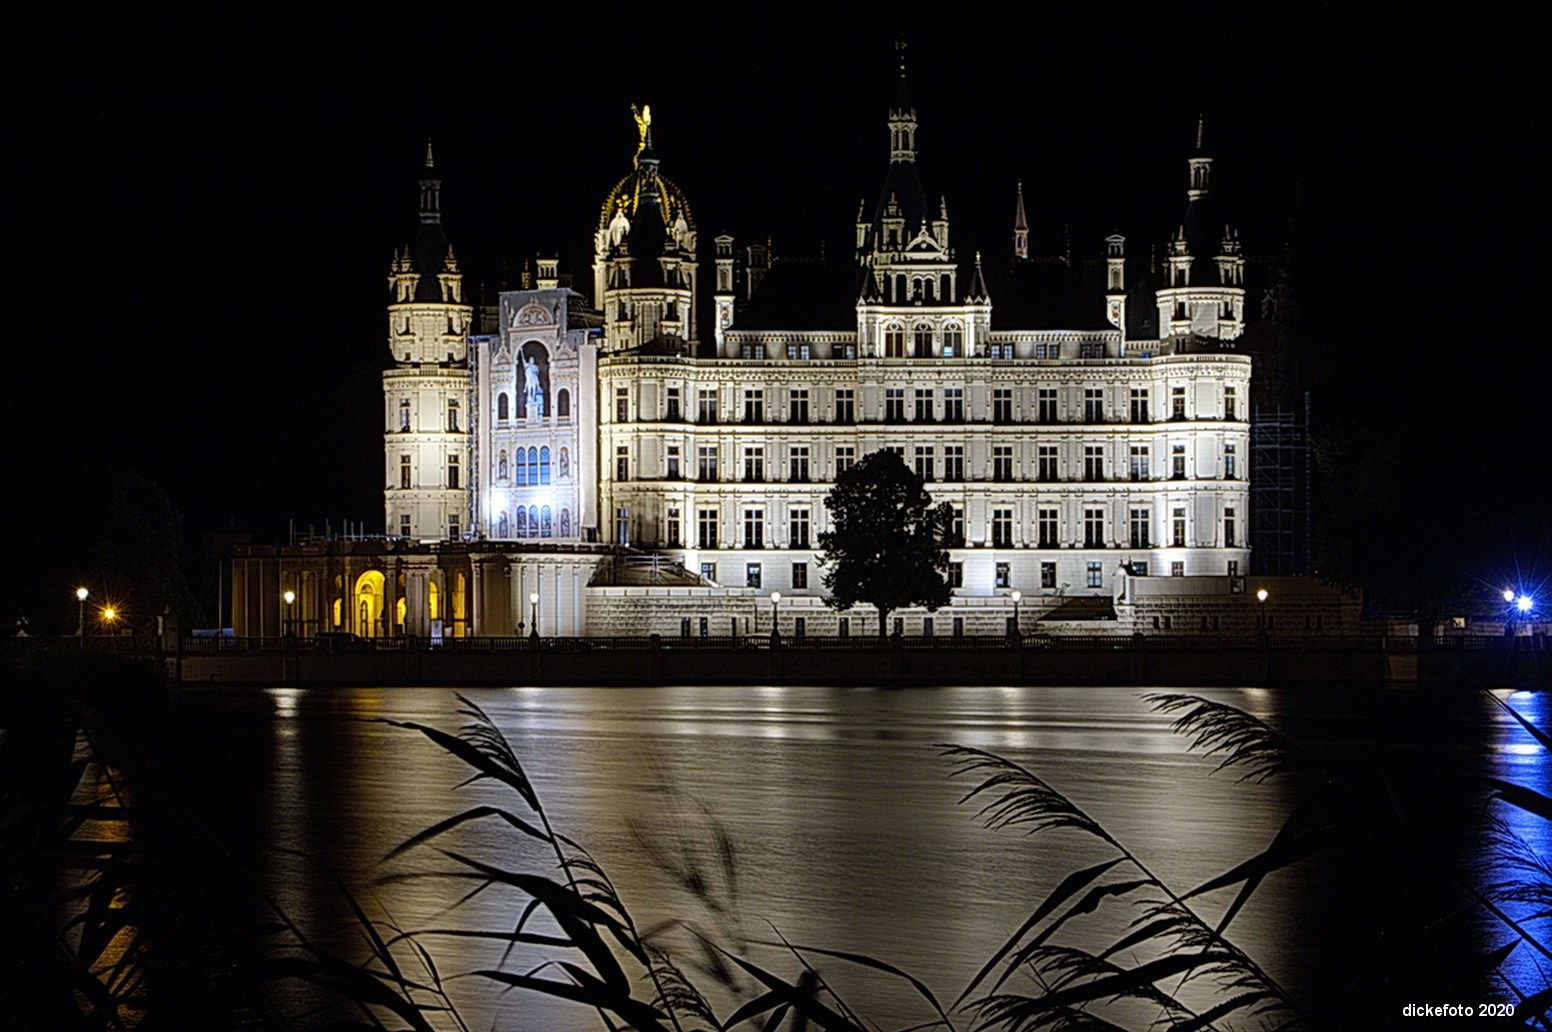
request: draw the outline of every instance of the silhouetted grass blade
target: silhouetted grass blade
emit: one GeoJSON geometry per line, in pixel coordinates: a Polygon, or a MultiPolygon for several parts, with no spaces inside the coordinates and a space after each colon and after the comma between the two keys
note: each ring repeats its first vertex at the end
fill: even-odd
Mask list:
{"type": "Polygon", "coordinates": [[[952,1025],[939,1002],[927,986],[915,977],[895,966],[866,955],[788,943],[784,939],[779,943],[762,940],[754,940],[761,945],[781,945],[795,952],[804,953],[814,953],[833,957],[890,974],[909,982],[921,996],[925,998],[938,1013],[943,1022],[952,1030],[952,1025]]]}
{"type": "MultiPolygon", "coordinates": [[[[978,1009],[998,1012],[1001,1001],[1018,1002],[1017,1015],[1021,1021],[1027,1021],[1042,1012],[1056,1008],[1135,994],[1156,1002],[1162,997],[1175,1010],[1185,1010],[1155,986],[1158,981],[1211,964],[1236,962],[1236,957],[1226,952],[1166,956],[1127,970],[1117,969],[1115,973],[1065,988],[1060,988],[1035,998],[1010,996],[990,998],[975,1005],[978,1009]]],[[[982,1022],[978,1029],[986,1028],[1002,1018],[982,1022]]]]}
{"type": "Polygon", "coordinates": [[[1041,903],[1019,928],[987,962],[971,981],[955,1002],[956,1009],[1039,922],[1067,899],[1124,859],[1118,857],[1103,863],[1069,874],[1041,903]]]}
{"type": "Polygon", "coordinates": [[[601,1009],[611,1010],[639,1032],[669,1032],[662,1022],[664,1015],[657,1008],[638,1000],[609,991],[607,986],[596,979],[590,979],[586,986],[499,970],[481,970],[473,973],[479,976],[515,987],[527,989],[601,1009]]]}
{"type": "Polygon", "coordinates": [[[384,860],[390,859],[408,850],[467,822],[493,816],[498,817],[520,832],[548,844],[553,842],[552,838],[539,829],[506,810],[498,807],[482,805],[438,822],[405,840],[384,856],[384,860]]]}
{"type": "Polygon", "coordinates": [[[1176,733],[1192,736],[1191,750],[1201,749],[1207,757],[1224,754],[1216,770],[1237,766],[1248,768],[1239,779],[1261,781],[1273,775],[1310,766],[1311,758],[1301,747],[1260,720],[1236,708],[1190,695],[1171,693],[1147,693],[1142,696],[1157,712],[1166,713],[1187,710],[1170,725],[1176,733]]]}
{"type": "MultiPolygon", "coordinates": [[[[772,991],[765,997],[771,1000],[773,1006],[783,1002],[807,1018],[815,1022],[826,1032],[865,1032],[862,1028],[816,999],[814,989],[795,986],[742,958],[728,954],[732,961],[772,991]]],[[[724,1024],[723,1028],[731,1027],[732,1021],[724,1024]]],[[[760,1012],[755,1011],[745,1017],[749,1017],[760,1012]]]]}
{"type": "Polygon", "coordinates": [[[984,805],[979,812],[986,826],[993,829],[1028,824],[1030,833],[1049,829],[1066,827],[1087,832],[1120,848],[1102,827],[1042,779],[1021,766],[996,755],[972,748],[942,743],[942,755],[954,757],[953,776],[972,774],[981,776],[982,780],[960,800],[962,804],[984,792],[1001,792],[993,801],[984,805]]]}
{"type": "Polygon", "coordinates": [[[1552,799],[1530,788],[1490,777],[1481,779],[1496,790],[1496,797],[1540,817],[1545,820],[1552,821],[1552,799]]]}

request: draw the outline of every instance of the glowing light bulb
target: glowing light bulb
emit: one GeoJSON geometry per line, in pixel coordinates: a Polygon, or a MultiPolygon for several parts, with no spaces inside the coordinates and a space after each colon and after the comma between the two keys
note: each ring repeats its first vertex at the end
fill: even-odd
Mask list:
{"type": "Polygon", "coordinates": [[[1534,599],[1530,596],[1526,594],[1521,594],[1515,602],[1516,607],[1520,612],[1525,613],[1529,612],[1534,606],[1534,599]]]}
{"type": "Polygon", "coordinates": [[[1515,602],[1515,592],[1511,589],[1505,589],[1503,592],[1503,598],[1505,602],[1515,602]]]}
{"type": "Polygon", "coordinates": [[[88,589],[84,587],[77,588],[76,595],[78,601],[84,602],[89,595],[88,589]]]}

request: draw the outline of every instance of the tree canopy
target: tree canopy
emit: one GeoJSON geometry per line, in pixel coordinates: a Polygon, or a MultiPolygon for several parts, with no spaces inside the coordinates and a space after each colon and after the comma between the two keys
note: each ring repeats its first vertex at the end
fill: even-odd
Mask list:
{"type": "Polygon", "coordinates": [[[949,602],[951,591],[945,577],[949,557],[944,545],[951,527],[952,507],[946,503],[934,506],[921,477],[909,468],[898,453],[882,450],[870,453],[839,477],[824,501],[830,513],[830,530],[819,535],[828,607],[844,610],[858,603],[872,604],[879,612],[879,637],[885,637],[888,613],[903,607],[921,605],[933,611],[949,602]]]}

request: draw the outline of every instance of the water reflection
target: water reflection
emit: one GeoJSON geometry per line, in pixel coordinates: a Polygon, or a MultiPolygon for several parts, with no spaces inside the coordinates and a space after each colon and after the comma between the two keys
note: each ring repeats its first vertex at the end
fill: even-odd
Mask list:
{"type": "MultiPolygon", "coordinates": [[[[581,841],[608,871],[642,929],[669,920],[690,921],[732,947],[772,938],[772,925],[793,942],[876,955],[920,975],[942,996],[952,999],[1041,898],[1076,865],[1108,855],[1088,839],[984,831],[934,746],[949,741],[994,752],[1036,771],[1138,853],[1161,878],[1181,893],[1267,847],[1295,802],[1286,783],[1240,784],[1197,755],[1132,690],[988,688],[873,690],[808,688],[516,689],[467,691],[509,737],[557,827],[581,841]],[[720,862],[719,828],[733,845],[736,865],[730,878],[720,862]]],[[[264,826],[244,836],[271,894],[319,930],[349,928],[352,916],[329,879],[336,872],[376,910],[406,929],[511,929],[527,898],[491,889],[459,905],[470,884],[419,876],[455,865],[434,848],[383,860],[394,847],[425,827],[476,804],[517,805],[488,781],[459,788],[468,769],[420,736],[374,718],[419,722],[450,730],[465,722],[454,693],[437,690],[272,690],[263,709],[228,704],[240,696],[200,695],[180,704],[240,737],[261,739],[269,760],[256,808],[264,826]]],[[[1525,732],[1486,704],[1403,692],[1273,692],[1244,688],[1200,693],[1237,706],[1332,756],[1407,778],[1420,760],[1456,756],[1465,770],[1486,761],[1503,777],[1547,791],[1547,764],[1525,732]]],[[[1232,938],[1289,987],[1320,994],[1342,962],[1341,943],[1360,893],[1340,869],[1353,858],[1337,854],[1280,871],[1261,886],[1229,930],[1232,938]]],[[[493,990],[479,979],[463,979],[454,991],[470,1027],[594,1029],[597,1017],[572,1005],[493,990]]],[[[542,845],[487,820],[462,826],[437,843],[440,848],[555,877],[555,860],[542,845]]],[[[897,986],[833,961],[818,964],[862,1013],[888,1026],[926,1020],[929,1014],[897,986]]],[[[495,966],[503,947],[467,938],[427,939],[444,975],[495,966]]],[[[750,944],[752,956],[790,975],[794,963],[776,951],[750,944]]],[[[1469,837],[1470,810],[1437,814],[1461,840],[1469,837]]],[[[1544,697],[1515,697],[1512,704],[1545,723],[1544,697]]],[[[1103,935],[1075,921],[1076,944],[1102,946],[1103,935]]],[[[544,955],[519,949],[506,966],[525,971],[544,955]]],[[[1214,920],[1233,891],[1204,899],[1202,914],[1214,920]]],[[[681,959],[696,955],[683,935],[669,939],[681,959]]]]}

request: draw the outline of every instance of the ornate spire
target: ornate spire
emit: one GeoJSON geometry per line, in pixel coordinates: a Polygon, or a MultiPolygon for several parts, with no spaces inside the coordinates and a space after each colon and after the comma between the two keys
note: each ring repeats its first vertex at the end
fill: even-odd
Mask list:
{"type": "Polygon", "coordinates": [[[1209,182],[1212,160],[1204,152],[1204,117],[1199,115],[1195,141],[1195,150],[1188,163],[1189,169],[1188,201],[1204,200],[1209,194],[1209,182]]]}
{"type": "Polygon", "coordinates": [[[428,137],[426,149],[425,163],[419,180],[421,193],[420,200],[420,222],[425,223],[440,223],[440,202],[439,198],[440,182],[434,170],[434,162],[431,142],[428,137]]]}
{"type": "Polygon", "coordinates": [[[1015,256],[1020,259],[1028,259],[1028,235],[1029,229],[1027,221],[1021,181],[1018,181],[1017,188],[1014,233],[1014,246],[1015,256]]]}
{"type": "Polygon", "coordinates": [[[981,253],[977,250],[975,258],[975,268],[969,289],[966,296],[966,301],[977,301],[984,302],[990,300],[982,269],[981,253]]]}

